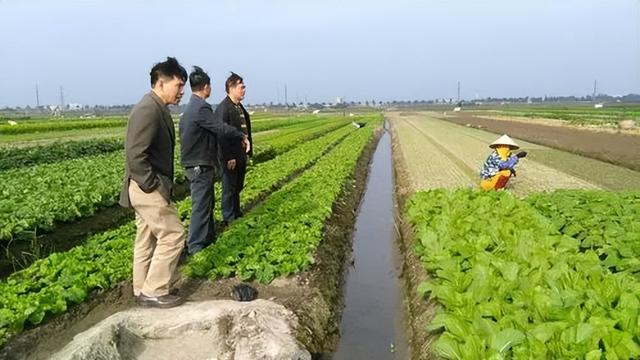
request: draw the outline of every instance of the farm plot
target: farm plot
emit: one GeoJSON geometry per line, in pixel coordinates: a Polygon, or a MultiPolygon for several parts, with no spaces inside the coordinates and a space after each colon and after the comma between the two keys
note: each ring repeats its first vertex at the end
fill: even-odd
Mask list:
{"type": "Polygon", "coordinates": [[[598,359],[626,359],[640,356],[637,325],[640,300],[638,229],[638,192],[613,193],[604,190],[638,190],[639,172],[520,140],[516,140],[530,155],[518,166],[518,174],[507,191],[485,193],[477,190],[478,172],[490,149],[486,145],[497,138],[495,134],[435,119],[424,113],[392,113],[387,115],[393,125],[396,157],[397,194],[404,209],[401,226],[404,255],[403,265],[414,359],[556,359],[575,358],[598,359]],[[440,180],[441,168],[446,168],[464,179],[460,183],[452,182],[453,175],[440,180]],[[418,190],[415,194],[402,191],[403,186],[418,190]],[[411,156],[405,153],[411,143],[411,156]]]}
{"type": "MultiPolygon", "coordinates": [[[[419,141],[419,145],[406,162],[410,173],[420,171],[413,178],[428,176],[422,166],[411,164],[421,158],[441,158],[428,161],[439,162],[438,168],[429,168],[431,172],[441,172],[448,167],[456,167],[458,173],[465,173],[468,183],[475,187],[479,181],[479,173],[483,163],[490,151],[488,144],[495,139],[495,135],[473,129],[462,127],[423,115],[400,116],[399,114],[389,114],[392,123],[407,127],[406,133],[413,132],[412,137],[417,137],[421,136],[421,140],[407,140],[412,142],[419,141]],[[434,149],[439,150],[434,153],[434,149]]],[[[568,174],[531,159],[525,159],[518,167],[518,176],[512,180],[511,187],[514,192],[521,195],[531,192],[557,189],[562,188],[577,188],[594,189],[599,187],[588,181],[568,174]]],[[[532,153],[538,150],[543,150],[545,147],[520,141],[522,147],[532,153]]],[[[426,188],[448,187],[446,182],[441,185],[426,188]]],[[[401,145],[404,139],[400,136],[396,139],[401,145]]]]}
{"type": "Polygon", "coordinates": [[[590,249],[596,252],[601,260],[603,267],[614,273],[626,272],[640,278],[640,192],[625,192],[619,193],[599,191],[557,191],[549,194],[533,194],[527,198],[527,202],[549,219],[558,231],[577,240],[581,249],[590,249]]]}
{"type": "MultiPolygon", "coordinates": [[[[135,227],[131,222],[121,227],[90,238],[85,245],[79,246],[67,252],[54,254],[33,264],[28,268],[15,273],[0,283],[0,311],[4,319],[0,326],[0,344],[22,330],[25,325],[37,325],[49,314],[64,313],[69,305],[83,302],[93,289],[109,289],[119,282],[128,279],[132,273],[130,261],[135,227]]],[[[380,122],[376,118],[362,119],[371,125],[361,131],[351,140],[341,140],[356,128],[345,128],[317,140],[304,143],[297,148],[271,160],[257,165],[250,170],[247,177],[257,177],[263,173],[264,178],[254,179],[261,187],[243,194],[242,202],[244,207],[277,188],[280,183],[288,180],[299,168],[286,164],[297,164],[303,168],[309,164],[309,159],[317,158],[337,141],[347,144],[329,152],[321,163],[304,173],[300,178],[292,183],[291,188],[300,190],[315,186],[322,186],[325,191],[329,185],[334,189],[323,197],[317,196],[319,202],[316,212],[324,217],[332,207],[328,196],[334,196],[338,180],[329,184],[317,173],[330,174],[338,179],[342,175],[341,189],[349,174],[348,168],[353,165],[349,159],[359,156],[365,144],[371,139],[374,126],[380,122]],[[301,159],[304,154],[308,159],[301,159]]],[[[249,262],[243,261],[236,263],[216,263],[220,275],[239,274],[244,278],[251,277],[268,282],[275,276],[289,273],[294,270],[299,271],[301,267],[284,266],[273,272],[266,266],[262,271],[260,262],[253,265],[249,262]]],[[[318,216],[308,217],[304,210],[295,214],[301,217],[297,224],[301,227],[300,240],[309,234],[305,228],[311,225],[318,226],[318,216]]],[[[256,224],[250,211],[244,219],[233,226],[235,236],[246,239],[239,229],[251,230],[256,224]]],[[[260,257],[281,259],[277,251],[270,255],[271,248],[252,248],[252,255],[260,257]]],[[[265,206],[278,206],[289,191],[284,191],[273,200],[265,199],[265,206]]],[[[309,251],[310,243],[302,243],[291,250],[309,251]]],[[[308,255],[301,254],[291,260],[296,262],[309,260],[308,255]]],[[[184,205],[180,202],[179,207],[185,209],[184,205]]],[[[277,241],[275,235],[272,240],[277,241]]],[[[243,251],[236,246],[236,250],[243,251]]]]}
{"type": "Polygon", "coordinates": [[[575,358],[598,359],[630,359],[640,357],[639,334],[640,282],[630,272],[637,264],[620,261],[619,265],[632,265],[625,271],[612,272],[602,265],[599,252],[574,239],[559,232],[552,222],[526,203],[507,192],[493,192],[432,190],[415,194],[407,203],[406,216],[414,226],[416,238],[415,248],[431,278],[420,285],[418,291],[437,301],[441,308],[427,326],[433,334],[442,332],[432,349],[439,357],[447,359],[564,359],[575,358]]]}
{"type": "Polygon", "coordinates": [[[452,162],[442,149],[430,141],[425,141],[424,135],[414,129],[408,122],[392,120],[391,125],[394,142],[393,146],[396,162],[402,162],[407,170],[408,182],[410,184],[411,190],[437,188],[442,187],[451,188],[472,186],[472,183],[465,169],[452,162]]]}
{"type": "Polygon", "coordinates": [[[465,113],[452,116],[447,116],[446,120],[462,125],[480,126],[489,131],[500,134],[507,133],[512,136],[561,150],[567,151],[638,171],[640,170],[640,151],[636,151],[640,146],[640,136],[631,134],[600,131],[595,131],[591,129],[578,128],[566,126],[551,126],[536,122],[509,121],[475,117],[465,113]]]}
{"type": "MultiPolygon", "coordinates": [[[[19,234],[31,236],[23,231],[50,230],[56,222],[64,222],[91,215],[98,209],[114,205],[117,201],[124,170],[124,151],[116,151],[106,154],[86,157],[30,167],[18,168],[0,172],[0,193],[4,196],[0,200],[0,240],[14,239],[19,234]]],[[[254,158],[256,162],[262,162],[287,151],[302,142],[317,137],[345,126],[350,121],[340,118],[328,118],[320,122],[299,123],[286,128],[264,141],[258,132],[255,140],[257,144],[254,158]]],[[[176,179],[179,183],[184,180],[184,173],[176,155],[175,163],[176,179]]]]}
{"type": "Polygon", "coordinates": [[[124,145],[122,139],[94,139],[78,141],[57,142],[46,146],[40,145],[19,148],[11,147],[0,147],[0,171],[16,168],[59,162],[64,160],[68,160],[96,155],[117,151],[122,149],[124,145]]]}
{"type": "Polygon", "coordinates": [[[640,108],[637,106],[617,106],[595,109],[591,106],[587,107],[561,107],[542,107],[512,108],[496,111],[496,113],[506,115],[531,119],[555,119],[565,121],[570,124],[579,126],[592,125],[617,126],[619,121],[636,118],[640,117],[640,108]]]}
{"type": "Polygon", "coordinates": [[[21,123],[17,125],[0,124],[0,140],[2,136],[33,133],[45,133],[55,131],[91,129],[124,127],[127,121],[126,117],[110,117],[112,118],[82,119],[53,119],[42,121],[32,121],[21,123]]]}

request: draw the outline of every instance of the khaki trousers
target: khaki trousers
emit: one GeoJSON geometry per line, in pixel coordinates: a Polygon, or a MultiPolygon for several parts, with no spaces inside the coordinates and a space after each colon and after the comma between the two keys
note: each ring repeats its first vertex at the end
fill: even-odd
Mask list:
{"type": "Polygon", "coordinates": [[[169,202],[156,190],[150,193],[143,192],[135,181],[130,180],[129,193],[131,204],[135,211],[137,230],[134,248],[133,273],[133,287],[134,295],[138,296],[141,292],[145,295],[154,297],[168,294],[170,285],[175,276],[178,261],[185,242],[185,233],[183,225],[180,220],[175,205],[169,202]]]}

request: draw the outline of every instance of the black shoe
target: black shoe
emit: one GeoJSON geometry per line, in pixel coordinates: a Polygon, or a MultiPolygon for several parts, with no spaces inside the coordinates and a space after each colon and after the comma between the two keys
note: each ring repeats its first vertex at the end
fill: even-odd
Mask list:
{"type": "Polygon", "coordinates": [[[174,295],[169,294],[161,296],[155,297],[150,297],[145,295],[141,293],[137,299],[138,304],[143,307],[168,308],[175,307],[181,305],[185,302],[184,298],[174,295]]]}

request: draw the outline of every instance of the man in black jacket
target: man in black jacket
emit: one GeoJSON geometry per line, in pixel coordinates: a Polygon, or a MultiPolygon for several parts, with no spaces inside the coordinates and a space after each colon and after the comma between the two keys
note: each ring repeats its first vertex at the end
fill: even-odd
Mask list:
{"type": "Polygon", "coordinates": [[[248,144],[236,139],[220,139],[219,144],[222,175],[222,193],[221,200],[223,220],[227,223],[242,216],[240,205],[240,193],[243,188],[248,156],[252,156],[252,141],[250,117],[248,113],[241,103],[245,96],[246,88],[241,76],[232,72],[226,81],[225,86],[227,97],[217,106],[214,116],[224,122],[243,132],[248,137],[248,144]]]}
{"type": "Polygon", "coordinates": [[[211,94],[210,76],[199,67],[195,66],[189,77],[190,86],[193,93],[187,106],[181,117],[179,126],[181,143],[181,163],[186,171],[186,175],[190,182],[192,205],[191,219],[187,244],[188,253],[191,255],[201,250],[212,243],[215,235],[213,215],[214,193],[214,170],[217,165],[217,138],[244,143],[249,147],[248,137],[242,131],[215,118],[210,104],[205,101],[211,94]]]}

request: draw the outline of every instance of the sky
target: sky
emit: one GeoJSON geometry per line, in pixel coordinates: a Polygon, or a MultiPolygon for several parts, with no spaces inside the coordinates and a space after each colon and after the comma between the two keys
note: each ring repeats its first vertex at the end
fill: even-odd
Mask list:
{"type": "Polygon", "coordinates": [[[598,92],[613,95],[640,93],[640,0],[388,0],[338,0],[306,1],[294,0],[196,1],[84,0],[0,0],[0,107],[36,105],[35,87],[37,83],[41,104],[59,104],[62,85],[65,103],[114,105],[136,103],[149,89],[149,71],[153,64],[173,55],[189,70],[194,65],[202,66],[211,76],[214,92],[210,100],[213,104],[224,97],[224,81],[232,70],[244,77],[247,88],[246,104],[285,102],[285,84],[288,102],[334,102],[340,96],[346,101],[422,100],[457,97],[457,82],[461,82],[461,98],[585,95],[592,93],[595,79],[598,85],[598,92]]]}

